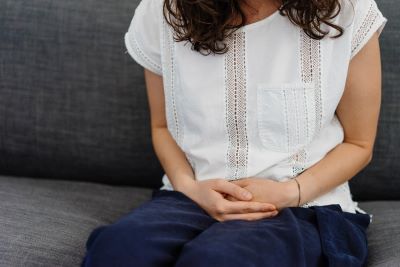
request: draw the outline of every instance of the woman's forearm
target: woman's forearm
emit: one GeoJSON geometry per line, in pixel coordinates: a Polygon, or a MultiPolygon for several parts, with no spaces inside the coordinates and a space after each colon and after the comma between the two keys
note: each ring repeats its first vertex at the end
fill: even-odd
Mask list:
{"type": "MultiPolygon", "coordinates": [[[[349,180],[366,166],[371,161],[372,153],[371,149],[369,149],[350,143],[343,142],[327,153],[325,157],[313,165],[296,177],[301,186],[301,200],[300,205],[308,202],[330,191],[341,184],[349,180]]],[[[293,205],[297,205],[297,199],[295,196],[294,201],[293,205]]]]}
{"type": "Polygon", "coordinates": [[[180,191],[184,192],[195,181],[195,177],[192,169],[184,153],[176,143],[167,128],[161,127],[157,128],[152,128],[152,140],[154,149],[157,156],[174,189],[180,191]]]}

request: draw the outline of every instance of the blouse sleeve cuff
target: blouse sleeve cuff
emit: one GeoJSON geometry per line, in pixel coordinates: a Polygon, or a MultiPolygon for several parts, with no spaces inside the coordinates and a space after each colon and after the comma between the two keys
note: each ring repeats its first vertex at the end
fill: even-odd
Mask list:
{"type": "Polygon", "coordinates": [[[147,56],[145,55],[143,51],[138,44],[135,39],[129,38],[129,35],[127,31],[124,38],[127,51],[130,55],[138,64],[147,69],[159,75],[162,75],[162,67],[158,64],[156,63],[147,56]]]}
{"type": "MultiPolygon", "coordinates": [[[[367,18],[358,30],[352,43],[351,58],[349,59],[352,59],[362,48],[370,39],[373,35],[376,31],[377,32],[379,37],[383,30],[388,20],[387,19],[387,18],[382,15],[379,10],[376,10],[375,17],[367,18]],[[367,23],[370,22],[370,24],[367,23]]],[[[375,13],[371,13],[369,15],[371,16],[375,13]]]]}

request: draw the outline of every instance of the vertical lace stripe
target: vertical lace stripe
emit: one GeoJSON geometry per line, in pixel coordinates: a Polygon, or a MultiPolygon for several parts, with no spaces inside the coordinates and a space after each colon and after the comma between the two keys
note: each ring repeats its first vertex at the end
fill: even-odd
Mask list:
{"type": "MultiPolygon", "coordinates": [[[[310,37],[301,29],[299,29],[300,35],[300,68],[302,82],[313,82],[315,86],[315,112],[316,116],[315,121],[315,129],[313,139],[318,134],[322,127],[323,110],[321,76],[322,78],[321,71],[322,60],[321,49],[321,45],[320,41],[310,37]]],[[[294,177],[299,175],[306,169],[305,166],[307,162],[307,152],[306,148],[302,148],[296,153],[291,156],[290,159],[292,163],[292,176],[294,177]]],[[[302,205],[303,207],[307,207],[319,204],[314,201],[311,201],[302,205]]]]}
{"type": "Polygon", "coordinates": [[[175,81],[175,53],[174,49],[175,47],[172,41],[172,33],[167,24],[163,19],[163,41],[162,45],[165,52],[163,56],[163,61],[166,61],[170,67],[168,72],[166,72],[163,78],[164,83],[165,103],[166,114],[167,124],[169,130],[172,136],[178,145],[182,146],[183,136],[183,128],[181,124],[181,121],[177,103],[176,100],[176,91],[177,89],[175,81]]]}
{"type": "Polygon", "coordinates": [[[240,31],[233,34],[228,40],[229,49],[225,56],[225,120],[228,139],[228,146],[226,154],[227,170],[227,177],[229,180],[242,178],[247,176],[248,150],[247,121],[247,110],[246,65],[245,53],[246,39],[245,32],[240,31]]]}
{"type": "Polygon", "coordinates": [[[300,49],[301,71],[301,77],[303,82],[314,82],[315,86],[315,113],[316,115],[315,124],[316,122],[314,136],[318,134],[322,127],[323,108],[322,107],[321,80],[321,66],[322,62],[321,49],[321,45],[320,40],[317,40],[310,37],[301,29],[299,29],[301,41],[300,42],[300,49]]]}
{"type": "Polygon", "coordinates": [[[169,71],[164,73],[163,79],[165,99],[165,110],[168,130],[175,141],[185,154],[187,160],[190,165],[195,176],[196,176],[196,169],[195,162],[187,151],[184,150],[184,119],[181,106],[177,100],[177,94],[181,88],[174,78],[176,78],[175,67],[175,47],[173,39],[173,31],[163,19],[162,44],[162,51],[166,51],[162,55],[162,61],[164,65],[170,66],[169,71]]]}

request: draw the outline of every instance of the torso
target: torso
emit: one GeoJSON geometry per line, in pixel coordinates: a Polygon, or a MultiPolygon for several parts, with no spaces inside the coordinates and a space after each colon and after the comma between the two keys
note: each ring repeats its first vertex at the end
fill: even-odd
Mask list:
{"type": "MultiPolygon", "coordinates": [[[[276,10],[262,19],[245,25],[226,40],[230,50],[224,54],[212,54],[205,56],[190,49],[190,43],[180,42],[172,42],[172,29],[164,23],[164,48],[163,52],[164,84],[168,128],[176,142],[185,154],[198,180],[220,177],[230,180],[254,176],[284,181],[298,175],[303,171],[320,160],[331,150],[343,141],[343,129],[335,113],[336,108],[344,90],[351,49],[349,30],[339,39],[326,38],[321,40],[312,39],[276,10]],[[341,51],[340,55],[333,52],[341,51]]],[[[339,203],[344,211],[355,212],[355,207],[351,198],[349,186],[347,182],[304,206],[339,203]]],[[[167,177],[164,173],[162,189],[173,189],[167,177]]],[[[348,22],[339,22],[342,26],[348,22]]]]}

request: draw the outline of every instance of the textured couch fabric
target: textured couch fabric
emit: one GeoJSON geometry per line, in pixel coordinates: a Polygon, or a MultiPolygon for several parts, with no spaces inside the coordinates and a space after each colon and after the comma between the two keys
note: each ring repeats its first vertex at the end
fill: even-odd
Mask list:
{"type": "Polygon", "coordinates": [[[116,1],[102,0],[70,0],[66,1],[46,0],[1,0],[0,5],[0,114],[1,143],[0,173],[20,176],[41,177],[50,177],[54,179],[85,180],[117,184],[128,184],[138,186],[155,186],[161,184],[161,180],[153,178],[162,175],[160,166],[151,148],[150,130],[148,122],[149,118],[142,68],[135,63],[126,52],[123,38],[134,12],[137,2],[129,0],[116,1]]]}
{"type": "MultiPolygon", "coordinates": [[[[67,1],[45,0],[1,0],[0,8],[0,266],[78,266],[84,251],[84,243],[93,227],[112,222],[150,198],[152,189],[161,186],[162,169],[152,148],[149,123],[149,113],[142,67],[135,63],[126,52],[123,38],[139,0],[108,1],[104,0],[71,0],[67,1]]],[[[370,253],[367,266],[400,266],[400,116],[400,31],[399,0],[375,0],[388,22],[381,36],[382,68],[382,107],[372,163],[350,180],[353,196],[362,208],[375,216],[368,230],[370,253]]]]}
{"type": "Polygon", "coordinates": [[[151,190],[147,188],[120,186],[103,185],[85,182],[24,178],[17,179],[10,176],[0,176],[0,266],[4,267],[21,266],[78,266],[85,251],[85,242],[92,228],[104,224],[109,224],[151,197],[151,190]]]}

